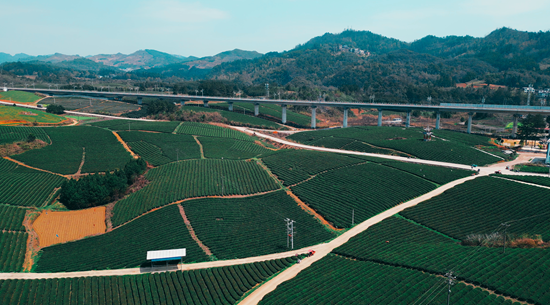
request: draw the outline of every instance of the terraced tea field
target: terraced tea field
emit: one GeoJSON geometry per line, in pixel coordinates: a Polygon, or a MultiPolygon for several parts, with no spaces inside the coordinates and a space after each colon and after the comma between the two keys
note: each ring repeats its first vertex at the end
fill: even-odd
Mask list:
{"type": "MultiPolygon", "coordinates": [[[[213,108],[208,108],[200,106],[190,106],[190,105],[182,107],[182,110],[188,111],[199,112],[217,112],[221,114],[226,120],[227,118],[229,124],[233,125],[251,127],[265,129],[281,129],[283,126],[271,121],[253,116],[253,112],[248,115],[244,114],[241,112],[224,110],[220,109],[214,109],[221,106],[220,104],[216,104],[211,106],[213,108]]],[[[227,110],[227,104],[223,105],[227,110]]]]}
{"type": "MultiPolygon", "coordinates": [[[[0,127],[0,141],[22,140],[31,132],[50,145],[12,157],[26,164],[58,174],[32,169],[7,159],[0,159],[0,304],[232,304],[250,302],[264,304],[424,304],[445,303],[448,294],[444,276],[450,269],[457,278],[449,299],[454,304],[550,304],[550,284],[545,275],[550,257],[546,248],[550,234],[548,199],[550,195],[548,177],[490,175],[496,168],[482,168],[478,176],[461,164],[494,163],[496,158],[472,148],[477,145],[487,145],[487,138],[437,130],[435,142],[423,142],[420,129],[362,127],[297,133],[289,138],[308,144],[342,149],[341,154],[307,150],[281,149],[236,130],[209,124],[186,122],[153,122],[110,120],[83,126],[47,128],[0,127]],[[102,173],[124,167],[132,157],[123,143],[151,164],[142,176],[121,177],[132,184],[126,193],[112,194],[103,186],[89,189],[110,204],[86,210],[68,212],[56,199],[62,182],[73,173],[102,173]],[[146,251],[186,248],[183,265],[168,264],[152,268],[146,251]],[[384,154],[403,155],[455,163],[434,167],[435,162],[411,158],[412,164],[385,158],[384,154]],[[381,153],[377,157],[345,154],[347,150],[381,153]],[[297,256],[311,249],[318,252],[312,257],[297,256]],[[506,253],[501,249],[504,232],[507,238],[506,253]],[[287,220],[294,220],[292,230],[287,227],[287,220]],[[294,252],[287,243],[293,240],[294,252]]],[[[125,182],[105,179],[105,185],[119,186],[125,182]]],[[[279,106],[268,106],[264,114],[277,113],[279,106]]]]}
{"type": "Polygon", "coordinates": [[[207,160],[191,160],[172,163],[150,170],[145,177],[151,181],[149,185],[117,203],[114,208],[112,221],[114,226],[120,225],[152,209],[171,203],[189,198],[193,198],[209,196],[220,196],[247,195],[271,191],[279,188],[277,182],[259,165],[255,162],[251,161],[207,160]]]}
{"type": "MultiPolygon", "coordinates": [[[[425,291],[434,286],[442,290],[441,279],[435,276],[411,270],[362,261],[355,261],[333,255],[329,255],[302,272],[294,279],[283,284],[276,290],[265,297],[259,304],[329,304],[333,303],[350,304],[411,304],[420,299],[425,291]]],[[[512,304],[512,302],[464,284],[460,283],[452,288],[458,293],[453,293],[451,300],[454,304],[466,300],[479,304],[512,304]]],[[[446,294],[433,293],[428,300],[438,303],[446,303],[446,294]]]]}
{"type": "Polygon", "coordinates": [[[284,218],[295,219],[297,233],[294,243],[294,248],[302,248],[326,241],[336,236],[335,232],[330,232],[312,216],[307,214],[298,206],[294,200],[283,191],[278,191],[269,194],[244,198],[218,199],[200,199],[183,202],[185,212],[199,239],[207,246],[218,259],[229,259],[250,257],[291,250],[287,247],[287,237],[279,231],[284,225],[284,218]]]}
{"type": "Polygon", "coordinates": [[[11,143],[21,141],[26,141],[30,133],[38,139],[50,144],[51,142],[48,136],[43,128],[37,127],[20,127],[4,126],[0,126],[0,144],[11,143]]]}
{"type": "Polygon", "coordinates": [[[84,126],[75,126],[71,127],[61,127],[44,129],[53,143],[41,149],[28,151],[20,155],[13,156],[13,158],[28,165],[53,172],[63,174],[75,174],[78,170],[83,159],[83,154],[85,153],[84,163],[82,169],[82,173],[90,173],[110,171],[123,167],[131,158],[129,154],[110,131],[100,128],[84,126]]]}
{"type": "Polygon", "coordinates": [[[245,134],[235,130],[212,125],[200,123],[190,122],[183,122],[176,128],[176,133],[180,134],[184,134],[209,137],[225,138],[229,138],[246,141],[254,141],[255,139],[245,134]]]}
{"type": "Polygon", "coordinates": [[[0,280],[0,304],[41,304],[45,303],[58,304],[65,302],[72,304],[119,304],[123,303],[138,304],[194,304],[198,305],[217,304],[234,304],[246,293],[269,277],[291,265],[295,262],[295,258],[287,258],[256,263],[217,268],[180,272],[182,271],[127,276],[66,278],[33,280],[0,280]]]}
{"type": "Polygon", "coordinates": [[[198,137],[199,140],[204,150],[204,156],[207,158],[212,158],[217,159],[221,158],[228,159],[235,159],[239,160],[266,156],[274,153],[274,151],[266,148],[254,142],[223,138],[205,137],[198,137]]]}
{"type": "Polygon", "coordinates": [[[157,132],[172,133],[176,128],[179,124],[179,122],[147,122],[119,120],[108,120],[104,121],[96,122],[90,124],[90,125],[109,129],[113,131],[148,131],[157,132]]]}
{"type": "Polygon", "coordinates": [[[54,194],[66,179],[60,176],[31,169],[21,166],[16,163],[0,158],[0,203],[12,205],[29,207],[33,206],[37,207],[49,205],[55,198],[54,194]]]}
{"type": "Polygon", "coordinates": [[[132,131],[130,132],[122,131],[118,133],[124,141],[130,146],[132,150],[142,157],[152,165],[157,166],[174,161],[192,159],[200,159],[200,148],[195,139],[190,135],[162,133],[162,134],[132,131]]]}
{"type": "MultiPolygon", "coordinates": [[[[333,252],[337,254],[352,259],[377,263],[415,270],[418,273],[422,272],[437,275],[444,274],[450,270],[454,272],[458,280],[497,292],[502,295],[511,296],[516,299],[529,301],[530,303],[545,304],[550,300],[550,282],[541,283],[539,275],[545,273],[545,264],[550,258],[550,254],[545,249],[506,249],[506,255],[502,254],[502,248],[462,246],[455,240],[443,235],[440,230],[441,226],[432,226],[426,228],[401,218],[393,217],[373,226],[333,252]]],[[[478,232],[472,229],[471,233],[478,232]]]]}
{"type": "Polygon", "coordinates": [[[135,111],[139,110],[141,106],[124,102],[122,102],[107,100],[90,99],[75,97],[57,97],[55,98],[47,98],[39,102],[39,104],[47,105],[51,104],[62,105],[67,110],[89,113],[94,113],[112,115],[119,115],[126,112],[135,111]]]}
{"type": "Polygon", "coordinates": [[[187,257],[184,262],[203,261],[208,258],[190,236],[177,206],[172,205],[139,218],[128,224],[105,234],[76,241],[52,246],[42,249],[43,252],[36,266],[36,272],[58,272],[111,269],[137,267],[146,262],[146,252],[152,249],[168,249],[187,248],[187,257]]]}
{"type": "Polygon", "coordinates": [[[26,246],[28,237],[27,233],[21,232],[6,232],[0,231],[0,272],[21,272],[23,264],[25,258],[26,246]]]}
{"type": "Polygon", "coordinates": [[[475,149],[471,146],[482,143],[487,144],[489,138],[477,136],[466,135],[454,132],[445,131],[438,133],[452,140],[436,138],[431,141],[423,141],[423,131],[418,128],[376,127],[353,127],[355,128],[335,129],[318,131],[302,132],[291,135],[289,139],[308,145],[331,147],[368,152],[387,154],[407,154],[422,159],[470,165],[471,164],[483,165],[497,162],[503,160],[475,149]],[[352,140],[373,145],[377,147],[392,149],[389,151],[375,149],[364,144],[359,147],[352,140]]]}
{"type": "Polygon", "coordinates": [[[316,176],[310,180],[292,187],[292,191],[327,220],[340,228],[349,228],[352,224],[352,213],[356,224],[367,219],[394,206],[435,189],[436,185],[428,181],[399,170],[376,164],[369,163],[335,170],[316,176]]]}

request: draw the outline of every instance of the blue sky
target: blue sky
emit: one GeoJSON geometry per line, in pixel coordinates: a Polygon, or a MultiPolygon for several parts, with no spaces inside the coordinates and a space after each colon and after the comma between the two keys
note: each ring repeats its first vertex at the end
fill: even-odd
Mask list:
{"type": "Polygon", "coordinates": [[[457,35],[485,36],[495,29],[504,26],[527,31],[550,31],[550,0],[467,0],[445,1],[426,0],[416,1],[390,0],[383,1],[287,0],[270,1],[260,0],[217,0],[197,1],[175,0],[102,0],[86,1],[64,0],[0,0],[0,21],[2,25],[0,44],[0,52],[39,55],[56,53],[86,55],[118,53],[128,54],[140,49],[153,49],[173,54],[201,56],[206,56],[237,48],[262,52],[289,50],[313,37],[329,32],[338,33],[345,29],[365,30],[410,42],[428,35],[444,36],[457,35]]]}

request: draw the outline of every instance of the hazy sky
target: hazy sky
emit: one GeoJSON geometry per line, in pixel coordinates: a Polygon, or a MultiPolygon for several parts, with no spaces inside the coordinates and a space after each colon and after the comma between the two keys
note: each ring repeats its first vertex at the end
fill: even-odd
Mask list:
{"type": "Polygon", "coordinates": [[[275,1],[253,0],[215,0],[197,1],[175,0],[102,0],[87,1],[69,0],[0,0],[0,21],[2,25],[0,44],[0,52],[39,55],[56,53],[87,55],[118,53],[128,54],[140,49],[153,49],[173,54],[201,56],[213,55],[220,52],[237,48],[262,52],[288,50],[326,32],[337,33],[347,28],[365,30],[410,42],[430,34],[438,36],[457,35],[485,36],[495,29],[504,26],[520,30],[533,31],[550,31],[550,0],[457,0],[453,1],[421,0],[412,1],[398,0],[375,1],[367,0],[315,0],[279,0],[275,1]]]}

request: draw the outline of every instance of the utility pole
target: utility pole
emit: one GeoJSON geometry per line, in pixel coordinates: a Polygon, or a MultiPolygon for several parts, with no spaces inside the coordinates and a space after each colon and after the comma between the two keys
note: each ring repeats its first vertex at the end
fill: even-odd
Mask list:
{"type": "Polygon", "coordinates": [[[353,227],[354,224],[354,209],[352,209],[352,220],[351,223],[353,227]]]}
{"type": "Polygon", "coordinates": [[[531,94],[533,90],[533,86],[531,83],[528,88],[528,95],[527,106],[531,105],[530,104],[530,102],[531,94]]]}
{"type": "Polygon", "coordinates": [[[286,221],[287,233],[287,248],[290,246],[291,249],[293,249],[294,243],[294,225],[295,221],[288,218],[286,218],[285,221],[286,221]]]}
{"type": "Polygon", "coordinates": [[[266,92],[266,99],[269,99],[269,84],[267,83],[265,84],[266,92]]]}
{"type": "Polygon", "coordinates": [[[505,230],[504,228],[503,244],[503,254],[505,254],[506,242],[507,236],[506,232],[508,227],[510,227],[510,224],[506,223],[503,223],[500,225],[504,226],[505,230]]]}
{"type": "Polygon", "coordinates": [[[128,130],[130,133],[130,123],[129,121],[128,126],[129,126],[128,130]]]}
{"type": "Polygon", "coordinates": [[[447,277],[448,290],[447,305],[450,305],[450,298],[451,290],[451,286],[455,284],[456,277],[454,276],[452,271],[449,272],[444,275],[447,277]]]}

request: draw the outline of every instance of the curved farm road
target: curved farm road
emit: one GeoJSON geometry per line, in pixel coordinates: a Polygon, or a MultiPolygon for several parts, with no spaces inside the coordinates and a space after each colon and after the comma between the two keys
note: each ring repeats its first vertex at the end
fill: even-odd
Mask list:
{"type": "MultiPolygon", "coordinates": [[[[471,166],[462,164],[444,162],[421,159],[415,159],[411,158],[387,155],[344,150],[320,147],[301,144],[285,140],[261,133],[257,130],[255,130],[244,127],[231,126],[231,128],[235,129],[244,133],[264,138],[286,145],[309,150],[330,152],[344,154],[368,156],[405,162],[439,166],[462,169],[471,170],[471,166]]],[[[506,166],[509,166],[526,162],[530,159],[537,157],[539,158],[543,155],[534,153],[521,153],[520,151],[519,156],[516,160],[508,162],[501,162],[482,167],[478,167],[480,170],[480,174],[487,175],[499,170],[508,175],[530,175],[541,176],[544,174],[529,173],[525,172],[517,173],[506,170],[506,166]]]]}
{"type": "MultiPolygon", "coordinates": [[[[289,257],[298,254],[305,254],[310,249],[316,250],[316,254],[312,257],[303,260],[301,264],[296,264],[286,270],[260,287],[245,299],[242,304],[253,304],[251,300],[259,300],[266,294],[273,290],[279,284],[293,277],[302,270],[329,253],[335,248],[345,243],[352,237],[362,232],[371,226],[407,208],[436,196],[453,187],[466,181],[474,179],[480,176],[469,176],[449,183],[421,196],[385,211],[359,224],[336,238],[330,242],[291,251],[241,259],[215,261],[190,264],[182,264],[178,265],[178,269],[182,271],[236,265],[289,257]]],[[[166,269],[160,268],[151,269],[129,268],[124,269],[92,271],[57,273],[0,273],[0,280],[13,279],[31,279],[54,278],[86,277],[93,276],[116,276],[138,274],[152,272],[166,271],[166,269]]]]}
{"type": "Polygon", "coordinates": [[[469,180],[475,179],[480,176],[472,176],[453,181],[419,197],[389,209],[361,223],[350,229],[329,243],[321,244],[310,248],[317,252],[314,256],[304,259],[300,264],[296,264],[286,269],[278,275],[262,285],[244,299],[240,304],[256,304],[267,294],[275,290],[278,285],[295,277],[298,273],[307,268],[312,264],[326,256],[336,248],[346,243],[351,238],[366,230],[371,226],[380,222],[408,208],[439,195],[447,190],[452,188],[469,180]]]}
{"type": "MultiPolygon", "coordinates": [[[[480,167],[480,175],[467,177],[451,182],[421,196],[385,211],[361,223],[350,229],[330,242],[291,251],[241,259],[217,261],[178,265],[179,271],[228,266],[282,258],[305,253],[311,249],[316,251],[315,256],[304,259],[300,264],[293,265],[259,287],[244,299],[240,304],[256,304],[266,295],[276,289],[279,284],[291,279],[317,261],[323,258],[334,249],[346,243],[349,239],[366,230],[371,226],[384,220],[405,209],[416,205],[431,198],[439,195],[457,185],[481,176],[487,176],[497,170],[504,170],[507,165],[524,162],[525,158],[534,157],[525,155],[515,161],[495,164],[488,167],[480,167]]],[[[151,272],[174,271],[161,268],[148,269],[130,268],[126,269],[57,273],[0,273],[0,280],[13,279],[71,278],[75,277],[132,275],[151,272]]],[[[441,166],[464,169],[471,169],[468,165],[450,163],[385,155],[349,151],[304,145],[284,140],[240,127],[232,127],[238,130],[249,134],[256,133],[256,136],[266,138],[287,145],[305,149],[338,153],[370,156],[396,160],[406,162],[441,166]]],[[[514,175],[521,174],[507,171],[506,174],[514,175]]],[[[542,175],[538,174],[521,173],[525,175],[542,175]]]]}

